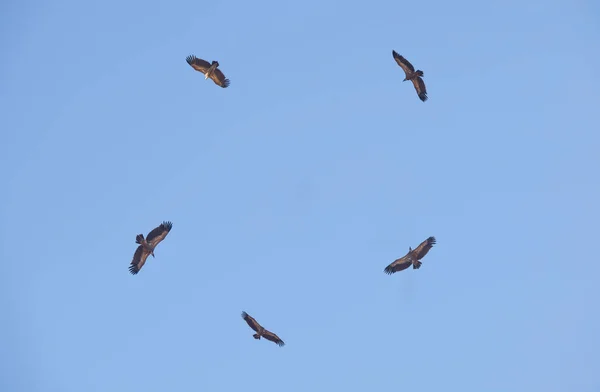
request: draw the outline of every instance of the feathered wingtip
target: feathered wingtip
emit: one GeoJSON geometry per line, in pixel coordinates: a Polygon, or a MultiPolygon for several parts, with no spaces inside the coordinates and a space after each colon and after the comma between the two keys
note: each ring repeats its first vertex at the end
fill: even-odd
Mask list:
{"type": "Polygon", "coordinates": [[[137,235],[136,236],[136,243],[138,244],[142,244],[143,240],[144,242],[144,238],[143,234],[139,234],[137,235]]]}
{"type": "Polygon", "coordinates": [[[241,314],[242,318],[245,319],[248,315],[244,310],[241,314]]]}
{"type": "Polygon", "coordinates": [[[225,88],[229,87],[230,83],[230,80],[229,79],[225,79],[222,86],[220,87],[225,88]]]}
{"type": "Polygon", "coordinates": [[[136,275],[139,271],[137,268],[137,266],[133,264],[132,263],[129,267],[129,271],[132,275],[136,275]]]}
{"type": "Polygon", "coordinates": [[[413,262],[413,269],[419,269],[421,266],[422,264],[423,263],[417,260],[413,262]]]}
{"type": "Polygon", "coordinates": [[[172,222],[168,221],[163,221],[162,226],[168,231],[170,231],[171,230],[173,225],[172,226],[172,222]]]}
{"type": "Polygon", "coordinates": [[[429,245],[435,245],[436,243],[436,238],[434,236],[430,236],[427,240],[429,245]]]}
{"type": "Polygon", "coordinates": [[[254,338],[260,340],[260,335],[256,333],[256,334],[253,335],[254,338]]]}
{"type": "Polygon", "coordinates": [[[191,65],[193,64],[196,59],[197,58],[193,55],[190,55],[186,57],[186,62],[191,65]]]}
{"type": "Polygon", "coordinates": [[[391,265],[388,265],[384,270],[385,273],[389,275],[393,274],[394,273],[393,269],[391,265]]]}

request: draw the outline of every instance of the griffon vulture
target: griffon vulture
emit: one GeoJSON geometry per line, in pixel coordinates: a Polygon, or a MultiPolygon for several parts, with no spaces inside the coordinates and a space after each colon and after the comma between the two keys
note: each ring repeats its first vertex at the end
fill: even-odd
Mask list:
{"type": "Polygon", "coordinates": [[[129,268],[130,273],[134,275],[137,274],[145,263],[148,256],[151,255],[155,257],[154,253],[155,247],[165,238],[172,228],[172,222],[163,222],[162,224],[154,229],[147,235],[146,240],[142,234],[138,234],[136,237],[136,243],[140,244],[135,252],[129,268]]]}
{"type": "Polygon", "coordinates": [[[229,87],[230,82],[228,78],[227,80],[221,70],[217,68],[219,65],[218,61],[212,61],[212,63],[208,63],[207,61],[197,58],[193,55],[191,55],[186,58],[187,63],[194,69],[204,74],[205,76],[205,80],[210,77],[214,82],[214,83],[223,88],[229,87]]]}
{"type": "Polygon", "coordinates": [[[260,325],[254,318],[250,316],[244,311],[242,313],[242,317],[253,330],[258,332],[252,336],[256,339],[263,337],[268,340],[274,342],[282,348],[285,344],[277,335],[267,330],[260,325]]]}
{"type": "Polygon", "coordinates": [[[431,236],[421,243],[417,248],[413,250],[409,246],[409,252],[404,256],[396,260],[386,267],[383,271],[387,274],[391,274],[407,269],[411,264],[413,267],[413,269],[419,269],[422,263],[420,260],[424,257],[436,242],[435,237],[431,236]]]}
{"type": "Polygon", "coordinates": [[[425,74],[420,70],[415,71],[414,67],[410,62],[393,50],[393,56],[398,65],[403,69],[406,75],[405,79],[403,81],[411,80],[415,88],[419,98],[424,102],[428,99],[427,94],[425,83],[421,77],[425,74]]]}

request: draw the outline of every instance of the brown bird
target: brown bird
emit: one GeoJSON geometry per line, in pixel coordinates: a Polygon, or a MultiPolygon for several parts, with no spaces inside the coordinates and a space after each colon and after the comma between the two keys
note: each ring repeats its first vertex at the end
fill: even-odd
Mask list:
{"type": "Polygon", "coordinates": [[[151,231],[144,240],[143,234],[138,234],[136,237],[136,243],[140,244],[135,252],[129,268],[130,273],[134,275],[137,274],[145,263],[148,256],[151,255],[155,258],[154,251],[157,245],[165,238],[172,228],[172,222],[163,222],[162,224],[151,231]]]}
{"type": "Polygon", "coordinates": [[[277,335],[267,330],[260,325],[254,318],[250,316],[244,311],[242,313],[242,317],[253,330],[258,332],[252,336],[256,339],[263,337],[268,340],[274,342],[282,348],[285,344],[277,335]]]}
{"type": "Polygon", "coordinates": [[[405,79],[403,81],[411,80],[416,90],[418,97],[424,102],[428,99],[427,94],[426,87],[424,82],[422,78],[420,78],[424,76],[423,71],[419,70],[415,71],[414,67],[410,62],[393,50],[392,52],[393,56],[397,63],[404,71],[406,75],[405,79]]]}
{"type": "Polygon", "coordinates": [[[396,260],[385,268],[384,271],[387,274],[391,274],[407,269],[411,264],[413,267],[413,269],[419,269],[422,263],[420,260],[425,256],[436,242],[435,237],[431,236],[421,243],[417,248],[413,250],[409,246],[409,252],[404,256],[396,260]]]}
{"type": "Polygon", "coordinates": [[[204,74],[205,76],[205,80],[210,77],[214,82],[214,83],[223,88],[229,87],[230,83],[229,79],[226,79],[224,75],[221,70],[217,68],[219,65],[218,61],[212,61],[212,63],[208,63],[207,61],[197,58],[193,55],[191,55],[186,58],[187,63],[194,69],[204,74]]]}

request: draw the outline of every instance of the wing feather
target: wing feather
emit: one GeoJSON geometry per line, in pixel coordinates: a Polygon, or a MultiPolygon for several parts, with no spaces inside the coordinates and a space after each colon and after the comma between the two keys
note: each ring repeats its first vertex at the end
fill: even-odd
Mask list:
{"type": "Polygon", "coordinates": [[[258,322],[252,317],[248,315],[244,310],[242,313],[242,317],[253,330],[257,332],[262,328],[258,322]]]}
{"type": "Polygon", "coordinates": [[[390,275],[392,274],[406,269],[412,265],[412,260],[410,253],[396,260],[387,266],[384,270],[385,273],[390,275]]]}
{"type": "Polygon", "coordinates": [[[194,56],[195,55],[191,55],[186,58],[187,63],[193,68],[197,71],[203,73],[204,75],[209,68],[211,64],[208,62],[202,59],[200,59],[194,56]]]}
{"type": "Polygon", "coordinates": [[[149,256],[149,252],[141,245],[139,245],[135,252],[132,260],[129,267],[129,271],[132,275],[136,275],[141,269],[145,263],[148,256],[149,256]]]}
{"type": "Polygon", "coordinates": [[[153,248],[159,243],[165,238],[172,228],[172,222],[166,221],[154,229],[147,235],[146,240],[153,248]]]}
{"type": "Polygon", "coordinates": [[[417,248],[412,251],[415,259],[418,260],[422,259],[436,243],[436,241],[435,237],[431,236],[422,242],[417,248]]]}
{"type": "Polygon", "coordinates": [[[278,346],[282,347],[285,345],[284,341],[280,339],[277,335],[267,330],[264,330],[262,337],[270,341],[275,342],[278,346]]]}
{"type": "Polygon", "coordinates": [[[412,64],[402,56],[393,50],[393,56],[398,65],[403,69],[406,75],[407,76],[413,73],[415,70],[412,64]]]}
{"type": "Polygon", "coordinates": [[[420,77],[416,77],[412,79],[412,82],[420,99],[424,102],[428,99],[425,84],[422,78],[420,77]]]}
{"type": "Polygon", "coordinates": [[[214,82],[216,84],[223,88],[227,88],[230,84],[229,78],[228,80],[223,73],[219,68],[215,68],[213,72],[211,73],[210,77],[214,82]]]}

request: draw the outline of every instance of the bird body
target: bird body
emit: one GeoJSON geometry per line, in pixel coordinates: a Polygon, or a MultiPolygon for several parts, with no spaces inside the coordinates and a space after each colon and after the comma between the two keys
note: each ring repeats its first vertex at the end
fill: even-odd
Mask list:
{"type": "Polygon", "coordinates": [[[209,76],[213,74],[213,70],[214,71],[217,66],[218,68],[219,63],[217,61],[213,61],[211,65],[207,71],[206,72],[205,76],[205,80],[208,79],[209,76]]]}

